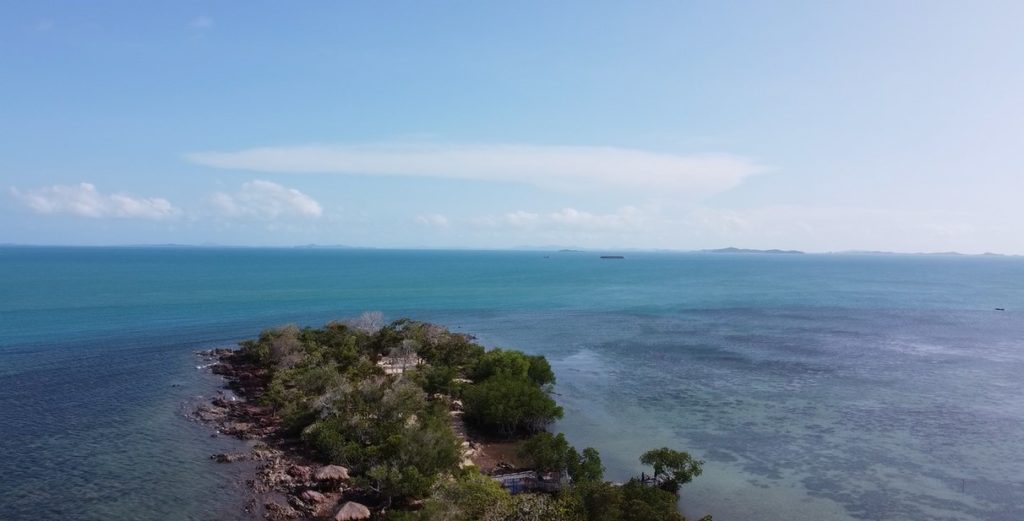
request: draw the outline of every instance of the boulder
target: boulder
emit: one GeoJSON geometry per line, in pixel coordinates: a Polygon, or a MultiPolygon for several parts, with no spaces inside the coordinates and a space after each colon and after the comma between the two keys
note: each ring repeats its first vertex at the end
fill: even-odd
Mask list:
{"type": "Polygon", "coordinates": [[[287,474],[299,481],[306,482],[311,480],[313,473],[312,469],[308,466],[296,465],[291,465],[287,470],[287,474]]]}
{"type": "Polygon", "coordinates": [[[327,497],[323,494],[317,491],[310,489],[302,492],[299,497],[302,501],[308,504],[312,505],[316,505],[321,504],[327,501],[327,497]]]}
{"type": "Polygon", "coordinates": [[[301,517],[301,513],[288,505],[283,505],[273,502],[269,502],[264,505],[266,512],[266,519],[273,521],[281,521],[295,519],[301,517]]]}

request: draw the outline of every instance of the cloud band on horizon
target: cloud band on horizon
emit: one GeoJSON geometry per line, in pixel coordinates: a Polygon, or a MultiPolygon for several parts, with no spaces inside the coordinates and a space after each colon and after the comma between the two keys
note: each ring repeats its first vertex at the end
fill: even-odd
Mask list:
{"type": "Polygon", "coordinates": [[[566,192],[585,192],[605,189],[663,193],[667,191],[674,196],[703,197],[733,188],[749,176],[765,171],[764,167],[747,158],[726,154],[681,155],[615,147],[535,145],[523,144],[426,144],[370,143],[333,145],[321,144],[254,148],[224,152],[199,152],[186,154],[186,159],[196,164],[218,168],[262,172],[426,177],[526,183],[543,188],[566,192]]]}

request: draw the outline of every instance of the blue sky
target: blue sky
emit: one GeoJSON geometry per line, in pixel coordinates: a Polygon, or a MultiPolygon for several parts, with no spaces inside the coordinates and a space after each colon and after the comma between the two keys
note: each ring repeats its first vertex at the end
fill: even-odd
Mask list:
{"type": "Polygon", "coordinates": [[[258,2],[37,2],[3,2],[0,33],[0,242],[43,244],[213,243],[246,245],[341,244],[383,247],[495,248],[529,246],[690,249],[728,246],[826,251],[863,249],[1024,253],[1024,35],[1024,3],[1016,2],[258,2]]]}

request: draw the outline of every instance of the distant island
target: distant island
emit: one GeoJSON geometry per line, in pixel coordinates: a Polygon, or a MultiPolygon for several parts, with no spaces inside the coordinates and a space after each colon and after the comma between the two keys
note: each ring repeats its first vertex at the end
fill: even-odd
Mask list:
{"type": "Polygon", "coordinates": [[[701,253],[707,253],[752,254],[803,254],[806,252],[795,250],[767,249],[768,250],[756,249],[749,249],[730,247],[725,248],[700,250],[701,253]]]}
{"type": "Polygon", "coordinates": [[[645,452],[639,461],[652,469],[620,485],[605,481],[599,452],[591,447],[578,452],[562,434],[552,435],[546,428],[563,414],[552,397],[555,376],[545,357],[512,350],[486,349],[468,336],[436,325],[404,319],[384,325],[381,313],[366,313],[358,319],[332,322],[320,328],[285,327],[263,331],[256,339],[241,342],[239,350],[221,349],[200,353],[211,361],[211,371],[225,377],[231,390],[194,410],[194,418],[215,425],[220,433],[254,441],[249,452],[212,454],[215,463],[252,462],[255,468],[247,511],[266,520],[306,519],[416,521],[562,521],[685,521],[676,506],[679,488],[701,474],[703,462],[683,452],[664,447],[645,452]]]}
{"type": "Polygon", "coordinates": [[[871,250],[806,251],[781,249],[760,249],[729,247],[724,248],[695,250],[668,248],[627,248],[611,246],[597,247],[591,249],[563,248],[559,246],[523,246],[504,248],[486,248],[478,249],[417,246],[393,247],[358,246],[339,244],[262,245],[226,244],[213,243],[185,244],[172,243],[154,244],[137,243],[81,245],[65,244],[1,243],[0,248],[70,248],[93,249],[101,248],[156,249],[208,249],[241,250],[266,249],[277,250],[390,251],[442,251],[453,252],[476,251],[511,252],[527,251],[532,252],[580,253],[612,250],[634,253],[656,253],[679,254],[712,253],[735,254],[777,254],[909,256],[998,257],[1019,258],[1024,256],[1020,254],[991,252],[971,253],[952,251],[926,252],[871,250]]]}

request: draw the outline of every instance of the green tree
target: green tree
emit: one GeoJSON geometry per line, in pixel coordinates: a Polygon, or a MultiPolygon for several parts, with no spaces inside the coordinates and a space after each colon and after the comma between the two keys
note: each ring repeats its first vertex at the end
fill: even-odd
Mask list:
{"type": "Polygon", "coordinates": [[[563,434],[554,435],[548,432],[540,432],[527,439],[520,448],[519,455],[530,462],[534,469],[545,472],[560,472],[570,467],[574,459],[578,459],[575,449],[569,444],[563,434]]]}
{"type": "Polygon", "coordinates": [[[528,461],[535,469],[547,472],[559,472],[566,470],[574,482],[590,482],[602,480],[604,470],[597,450],[589,447],[584,450],[582,455],[573,447],[569,444],[564,435],[560,433],[556,435],[546,432],[541,432],[526,440],[518,452],[520,456],[528,461]]]}
{"type": "Polygon", "coordinates": [[[563,411],[545,391],[526,379],[507,376],[495,376],[468,387],[464,392],[465,417],[467,421],[485,429],[507,435],[511,435],[517,432],[539,432],[563,415],[563,411]]]}
{"type": "Polygon", "coordinates": [[[518,351],[497,348],[483,354],[471,372],[471,378],[479,382],[497,376],[503,376],[517,378],[526,378],[538,386],[542,386],[555,383],[555,376],[546,358],[540,355],[531,356],[518,351]]]}
{"type": "Polygon", "coordinates": [[[569,493],[575,494],[579,499],[584,518],[588,521],[620,521],[622,516],[623,492],[621,487],[605,482],[595,481],[581,483],[575,482],[569,493]]]}
{"type": "Polygon", "coordinates": [[[597,450],[591,447],[587,447],[582,451],[582,455],[578,455],[574,449],[570,455],[568,470],[573,482],[579,483],[588,482],[599,482],[603,480],[604,468],[597,450]]]}
{"type": "Polygon", "coordinates": [[[426,401],[423,391],[410,380],[380,377],[338,387],[321,401],[318,412],[322,419],[306,429],[302,438],[333,462],[348,466],[354,473],[364,475],[364,485],[378,493],[389,503],[395,498],[426,496],[438,475],[456,470],[461,455],[457,439],[451,429],[447,412],[443,407],[426,401]]]}
{"type": "Polygon", "coordinates": [[[528,377],[535,383],[542,386],[555,383],[555,375],[549,363],[543,355],[536,355],[534,356],[527,356],[528,364],[528,377]]]}
{"type": "Polygon", "coordinates": [[[676,496],[670,492],[657,488],[646,486],[635,480],[631,480],[622,487],[621,521],[686,521],[678,511],[676,496]]]}
{"type": "Polygon", "coordinates": [[[669,492],[676,493],[682,485],[690,482],[695,477],[701,474],[704,461],[694,459],[689,453],[665,447],[646,451],[640,458],[642,464],[653,466],[655,478],[662,480],[662,487],[669,492]]]}
{"type": "Polygon", "coordinates": [[[500,507],[489,510],[481,519],[485,521],[584,521],[577,505],[566,497],[555,497],[543,494],[518,494],[512,497],[512,501],[509,507],[500,507]]]}
{"type": "Polygon", "coordinates": [[[511,496],[497,481],[474,470],[470,470],[457,477],[441,480],[434,488],[424,508],[424,518],[433,521],[476,521],[484,518],[490,513],[510,510],[512,502],[511,496]]]}
{"type": "Polygon", "coordinates": [[[434,394],[439,393],[449,395],[455,395],[458,387],[454,380],[457,376],[456,368],[448,366],[440,366],[430,365],[414,374],[413,377],[421,379],[421,384],[424,390],[429,394],[434,394]]]}

